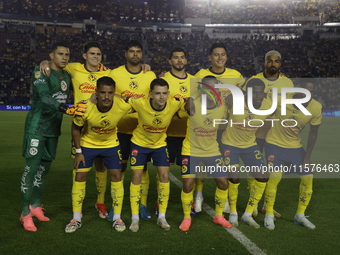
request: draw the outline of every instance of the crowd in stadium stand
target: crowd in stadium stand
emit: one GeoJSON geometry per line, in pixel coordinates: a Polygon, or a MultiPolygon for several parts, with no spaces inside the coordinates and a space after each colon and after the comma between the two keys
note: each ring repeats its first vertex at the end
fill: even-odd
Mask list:
{"type": "MultiPolygon", "coordinates": [[[[2,40],[0,47],[1,52],[0,67],[0,101],[5,104],[28,104],[30,97],[30,76],[34,66],[44,59],[48,59],[48,52],[53,41],[65,41],[70,45],[71,55],[71,61],[82,61],[82,48],[84,43],[91,41],[98,41],[102,43],[103,49],[103,64],[113,69],[126,62],[123,52],[124,47],[129,40],[136,39],[143,41],[145,48],[145,62],[150,64],[156,74],[169,70],[170,66],[167,61],[170,50],[174,47],[183,47],[188,53],[188,64],[186,70],[193,75],[201,68],[207,68],[210,64],[207,50],[212,43],[220,41],[226,45],[228,52],[228,59],[227,66],[241,72],[243,76],[247,78],[263,70],[264,53],[272,49],[280,50],[283,59],[282,72],[290,78],[296,78],[302,75],[311,74],[319,78],[340,78],[340,40],[332,38],[322,38],[318,35],[300,36],[288,39],[280,39],[276,37],[269,38],[265,36],[245,36],[240,38],[211,39],[204,32],[185,33],[148,32],[142,35],[137,32],[118,32],[112,33],[105,31],[98,33],[88,31],[81,34],[65,34],[61,35],[44,32],[38,33],[34,28],[24,27],[9,28],[5,26],[0,31],[6,40],[2,40]]],[[[320,92],[319,99],[323,104],[325,110],[340,109],[340,85],[334,82],[319,81],[320,92]]]]}
{"type": "Polygon", "coordinates": [[[32,0],[19,0],[15,1],[7,0],[0,1],[0,12],[5,13],[35,16],[58,19],[66,18],[69,19],[88,19],[92,18],[99,21],[122,22],[141,22],[164,23],[183,23],[185,18],[210,18],[213,23],[238,24],[262,24],[285,23],[293,23],[293,17],[298,16],[319,16],[322,23],[340,21],[340,4],[336,2],[332,3],[302,2],[298,1],[289,3],[287,2],[251,5],[230,5],[227,1],[217,0],[211,0],[209,5],[187,6],[183,7],[183,1],[178,0],[118,1],[103,0],[91,1],[62,0],[58,1],[32,0]]]}

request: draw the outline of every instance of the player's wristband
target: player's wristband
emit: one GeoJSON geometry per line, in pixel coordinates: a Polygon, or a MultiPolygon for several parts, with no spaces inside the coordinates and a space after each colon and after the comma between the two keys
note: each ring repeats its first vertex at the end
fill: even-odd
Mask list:
{"type": "Polygon", "coordinates": [[[75,150],[77,154],[78,154],[82,153],[82,149],[81,148],[77,149],[76,147],[76,150],[75,150]]]}

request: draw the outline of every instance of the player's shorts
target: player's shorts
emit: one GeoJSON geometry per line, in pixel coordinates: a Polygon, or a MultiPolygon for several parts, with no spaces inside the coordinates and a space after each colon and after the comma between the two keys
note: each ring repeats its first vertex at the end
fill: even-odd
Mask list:
{"type": "Polygon", "coordinates": [[[133,143],[131,143],[130,164],[131,168],[134,169],[143,169],[143,168],[146,163],[148,159],[148,156],[151,156],[154,165],[157,166],[170,166],[170,162],[169,155],[167,148],[167,146],[161,147],[156,149],[152,149],[139,146],[133,143]]]}
{"type": "Polygon", "coordinates": [[[120,150],[120,146],[115,146],[117,147],[105,148],[91,148],[81,147],[85,160],[85,166],[81,161],[79,164],[77,172],[85,172],[90,170],[93,164],[95,158],[102,158],[105,166],[108,169],[121,169],[122,167],[122,163],[120,150]]]}
{"type": "Polygon", "coordinates": [[[130,149],[132,134],[127,134],[118,132],[117,134],[121,148],[122,162],[125,163],[127,162],[130,154],[130,149]]]}
{"type": "Polygon", "coordinates": [[[48,161],[51,161],[55,159],[58,142],[58,137],[46,137],[29,134],[25,133],[24,136],[23,144],[22,149],[22,156],[27,159],[40,159],[48,161]]]}
{"type": "Polygon", "coordinates": [[[303,175],[312,174],[312,171],[307,168],[303,168],[304,159],[305,155],[305,151],[303,147],[299,148],[285,148],[269,143],[265,143],[265,150],[267,161],[268,166],[273,170],[271,171],[276,171],[282,169],[282,172],[289,174],[296,174],[303,175]]]}
{"type": "Polygon", "coordinates": [[[224,165],[222,156],[220,155],[208,157],[199,157],[184,155],[182,155],[182,168],[181,166],[182,174],[182,178],[216,178],[227,177],[227,170],[224,165]]]}
{"type": "MultiPolygon", "coordinates": [[[[262,154],[260,151],[258,146],[256,145],[246,148],[240,148],[228,145],[223,144],[222,147],[223,154],[222,155],[224,158],[224,164],[227,166],[232,166],[239,167],[240,165],[240,157],[246,167],[251,167],[251,170],[247,171],[253,175],[253,177],[261,177],[257,175],[262,174],[261,167],[264,166],[264,162],[262,154]]],[[[230,172],[234,172],[236,171],[232,171],[230,172]]],[[[246,171],[241,171],[244,172],[246,171]]]]}
{"type": "Polygon", "coordinates": [[[170,164],[174,164],[176,161],[176,164],[180,166],[181,164],[181,155],[182,145],[184,138],[185,137],[170,137],[168,136],[166,140],[169,153],[170,160],[170,164]]]}

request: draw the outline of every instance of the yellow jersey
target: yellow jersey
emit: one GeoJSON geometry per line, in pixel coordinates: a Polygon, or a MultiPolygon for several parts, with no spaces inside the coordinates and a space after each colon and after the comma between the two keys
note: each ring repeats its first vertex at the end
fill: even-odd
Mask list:
{"type": "MultiPolygon", "coordinates": [[[[266,122],[265,119],[270,115],[257,115],[251,112],[245,102],[244,105],[244,115],[234,115],[230,109],[229,114],[228,122],[226,130],[222,133],[222,143],[228,145],[240,148],[248,148],[252,146],[256,145],[256,138],[255,134],[258,128],[266,122]]],[[[261,107],[257,110],[266,110],[271,108],[272,104],[271,99],[265,98],[262,103],[261,107]]]]}
{"type": "MultiPolygon", "coordinates": [[[[113,78],[116,84],[116,92],[114,93],[127,97],[144,97],[148,96],[150,89],[150,82],[156,78],[155,72],[149,71],[144,73],[141,69],[139,73],[133,73],[128,70],[125,65],[119,67],[112,70],[109,75],[112,79],[113,78]]],[[[118,124],[119,132],[127,134],[131,134],[134,129],[136,128],[137,124],[137,116],[135,113],[124,116],[118,124]]]]}
{"type": "Polygon", "coordinates": [[[97,72],[91,72],[86,69],[84,64],[80,63],[68,63],[64,69],[69,73],[71,77],[74,95],[74,102],[76,103],[86,99],[90,98],[93,93],[95,93],[96,83],[98,79],[104,76],[108,76],[111,70],[100,64],[99,68],[97,72]]]}
{"type": "Polygon", "coordinates": [[[82,130],[81,137],[80,145],[84,147],[91,148],[108,148],[115,147],[119,145],[117,134],[117,125],[120,119],[126,114],[132,110],[131,106],[122,99],[115,96],[112,108],[108,112],[102,113],[97,109],[97,105],[92,103],[88,98],[87,103],[87,108],[83,116],[73,116],[73,122],[78,126],[85,126],[82,130]]]}
{"type": "MultiPolygon", "coordinates": [[[[167,81],[169,85],[169,97],[180,98],[185,98],[183,99],[190,97],[190,79],[195,77],[190,74],[186,73],[186,77],[185,78],[181,78],[176,76],[169,71],[165,73],[163,79],[167,81]]],[[[174,117],[167,131],[167,135],[173,137],[185,137],[186,130],[187,124],[187,117],[181,118],[174,117]]]]}
{"type": "Polygon", "coordinates": [[[278,107],[275,113],[274,119],[279,119],[280,121],[275,122],[273,127],[269,131],[266,138],[266,142],[272,144],[285,148],[298,148],[302,147],[301,140],[299,134],[308,123],[311,125],[320,125],[322,118],[322,105],[316,100],[312,99],[306,108],[312,115],[305,115],[300,110],[295,108],[294,105],[287,105],[286,110],[286,115],[281,115],[281,106],[278,107]],[[292,119],[296,121],[284,121],[283,124],[290,127],[284,127],[280,122],[286,119],[292,119]],[[296,122],[298,124],[295,126],[296,122]]]}
{"type": "Polygon", "coordinates": [[[142,147],[154,149],[166,146],[166,133],[167,129],[170,124],[174,114],[179,111],[184,104],[184,100],[179,98],[168,98],[165,108],[162,110],[155,110],[151,105],[151,99],[148,97],[133,99],[135,98],[129,98],[129,102],[133,108],[137,111],[138,117],[138,124],[132,134],[131,142],[142,147]]]}

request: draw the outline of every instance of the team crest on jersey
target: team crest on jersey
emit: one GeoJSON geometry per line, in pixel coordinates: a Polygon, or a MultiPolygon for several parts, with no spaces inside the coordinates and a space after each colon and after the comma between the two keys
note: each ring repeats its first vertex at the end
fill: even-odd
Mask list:
{"type": "Polygon", "coordinates": [[[138,156],[138,150],[136,149],[132,149],[131,154],[131,156],[135,156],[133,157],[138,156]]]}
{"type": "Polygon", "coordinates": [[[206,126],[211,126],[213,123],[213,119],[208,117],[204,119],[203,124],[206,126]]]}
{"type": "Polygon", "coordinates": [[[182,172],[183,174],[187,172],[188,171],[188,167],[185,165],[183,165],[181,171],[182,169],[182,172]]]}
{"type": "Polygon", "coordinates": [[[33,147],[38,147],[39,145],[39,140],[37,139],[31,139],[30,145],[33,147]]]}
{"type": "Polygon", "coordinates": [[[185,94],[189,91],[188,90],[187,86],[183,85],[181,87],[180,85],[179,91],[180,89],[180,93],[185,94]]]}
{"type": "Polygon", "coordinates": [[[131,165],[135,165],[137,161],[135,157],[131,157],[130,161],[131,165]]]}
{"type": "Polygon", "coordinates": [[[91,73],[90,75],[89,73],[88,80],[91,82],[96,82],[97,80],[97,79],[96,75],[91,73]]]}
{"type": "Polygon", "coordinates": [[[275,157],[275,155],[271,154],[269,154],[268,157],[268,161],[274,161],[275,157]]]}
{"type": "Polygon", "coordinates": [[[32,147],[32,149],[31,147],[29,151],[30,155],[32,155],[33,156],[37,154],[38,153],[38,149],[34,147],[32,147]]]}
{"type": "Polygon", "coordinates": [[[158,126],[162,124],[163,122],[164,121],[160,118],[158,117],[156,118],[152,121],[153,125],[158,126]]]}
{"type": "Polygon", "coordinates": [[[61,82],[61,87],[62,91],[66,91],[67,89],[67,84],[63,79],[61,82]]]}
{"type": "Polygon", "coordinates": [[[40,71],[36,71],[35,74],[35,78],[38,79],[41,77],[41,72],[40,71]]]}
{"type": "Polygon", "coordinates": [[[189,159],[190,158],[183,158],[182,161],[182,165],[188,165],[189,159]]]}
{"type": "Polygon", "coordinates": [[[105,119],[101,121],[100,124],[105,127],[109,126],[111,123],[108,119],[105,119]]]}
{"type": "Polygon", "coordinates": [[[132,90],[136,90],[139,86],[138,82],[134,81],[131,81],[129,85],[130,89],[132,90]]]}

